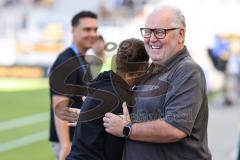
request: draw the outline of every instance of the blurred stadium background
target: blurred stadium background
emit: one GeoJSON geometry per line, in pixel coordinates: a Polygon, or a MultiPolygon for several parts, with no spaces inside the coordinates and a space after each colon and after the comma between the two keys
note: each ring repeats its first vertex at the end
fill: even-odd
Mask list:
{"type": "MultiPolygon", "coordinates": [[[[60,51],[71,44],[71,34],[70,21],[73,15],[82,10],[91,10],[99,14],[99,32],[105,38],[106,42],[114,42],[117,44],[124,39],[132,37],[141,38],[139,28],[143,26],[145,17],[151,10],[160,5],[165,3],[175,5],[182,9],[186,17],[187,27],[186,44],[193,57],[203,68],[207,79],[210,103],[209,136],[209,143],[213,156],[213,160],[235,160],[238,152],[238,147],[240,119],[239,115],[240,109],[239,104],[239,82],[238,78],[240,71],[240,60],[239,56],[240,50],[240,21],[236,19],[240,16],[240,0],[182,0],[180,1],[174,0],[91,0],[87,1],[83,0],[0,0],[0,160],[53,160],[54,158],[48,139],[49,115],[49,96],[47,74],[49,68],[60,51]]],[[[105,53],[112,56],[115,51],[105,53]]]]}

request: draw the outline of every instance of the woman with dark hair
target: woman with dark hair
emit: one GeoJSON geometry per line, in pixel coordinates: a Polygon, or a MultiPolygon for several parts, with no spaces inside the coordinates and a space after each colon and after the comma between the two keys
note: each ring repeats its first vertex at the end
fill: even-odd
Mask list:
{"type": "Polygon", "coordinates": [[[111,112],[115,114],[122,115],[122,105],[123,101],[128,101],[126,102],[131,103],[131,88],[141,80],[146,72],[147,71],[149,58],[145,50],[144,46],[143,41],[137,39],[131,38],[124,41],[120,43],[117,53],[116,57],[116,73],[112,71],[103,72],[92,82],[88,88],[89,92],[81,108],[81,113],[80,113],[73,140],[72,145],[71,151],[66,160],[78,160],[76,159],[85,160],[122,160],[122,156],[125,139],[123,138],[116,137],[106,132],[103,123],[102,119],[107,112],[111,112]]]}

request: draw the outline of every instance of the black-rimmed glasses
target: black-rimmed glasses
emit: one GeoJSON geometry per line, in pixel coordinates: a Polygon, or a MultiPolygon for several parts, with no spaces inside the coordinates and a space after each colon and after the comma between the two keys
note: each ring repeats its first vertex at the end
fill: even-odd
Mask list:
{"type": "Polygon", "coordinates": [[[172,28],[168,29],[158,28],[153,29],[149,28],[140,28],[141,33],[144,38],[149,38],[151,37],[151,33],[153,32],[156,38],[159,39],[164,39],[167,33],[170,31],[175,30],[180,28],[172,28]]]}

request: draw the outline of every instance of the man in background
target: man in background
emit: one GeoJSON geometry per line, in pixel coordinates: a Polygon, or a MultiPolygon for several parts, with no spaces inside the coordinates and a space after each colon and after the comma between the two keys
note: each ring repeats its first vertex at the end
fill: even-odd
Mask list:
{"type": "MultiPolygon", "coordinates": [[[[71,73],[69,77],[65,77],[65,78],[61,80],[53,81],[52,78],[49,79],[50,85],[51,113],[50,114],[50,135],[49,139],[52,145],[52,147],[58,160],[64,160],[69,153],[71,145],[72,138],[74,133],[74,128],[68,126],[66,121],[61,120],[57,117],[64,112],[58,112],[58,108],[63,107],[67,110],[69,109],[70,102],[72,103],[71,107],[80,109],[82,102],[82,98],[74,93],[74,89],[71,95],[64,94],[64,84],[56,87],[60,90],[56,91],[53,89],[53,85],[57,85],[57,81],[62,81],[67,84],[80,85],[85,85],[83,79],[83,72],[78,71],[80,70],[76,70],[71,73]]],[[[88,49],[91,48],[96,41],[97,35],[97,27],[98,29],[97,20],[97,15],[90,11],[83,11],[78,13],[73,17],[71,22],[72,28],[72,32],[73,36],[72,45],[65,50],[61,53],[59,55],[54,63],[51,68],[50,75],[58,68],[60,65],[63,73],[65,69],[64,67],[64,63],[70,60],[74,57],[77,57],[78,62],[80,67],[86,65],[85,54],[88,49]]],[[[76,115],[71,115],[77,117],[77,112],[76,115]]]]}

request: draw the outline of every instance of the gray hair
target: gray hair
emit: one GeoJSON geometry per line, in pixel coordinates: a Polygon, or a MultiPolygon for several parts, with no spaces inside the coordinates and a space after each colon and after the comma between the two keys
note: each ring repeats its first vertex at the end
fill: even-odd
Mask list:
{"type": "Polygon", "coordinates": [[[161,6],[154,11],[158,12],[160,10],[168,10],[172,12],[174,16],[174,17],[173,21],[171,25],[173,26],[171,27],[180,27],[182,25],[185,29],[186,27],[185,18],[183,12],[178,8],[174,6],[168,5],[165,5],[161,6]]]}
{"type": "Polygon", "coordinates": [[[172,25],[179,27],[182,25],[185,29],[186,27],[186,25],[185,18],[181,10],[177,8],[175,8],[174,10],[173,8],[174,16],[175,16],[173,21],[172,25]]]}

